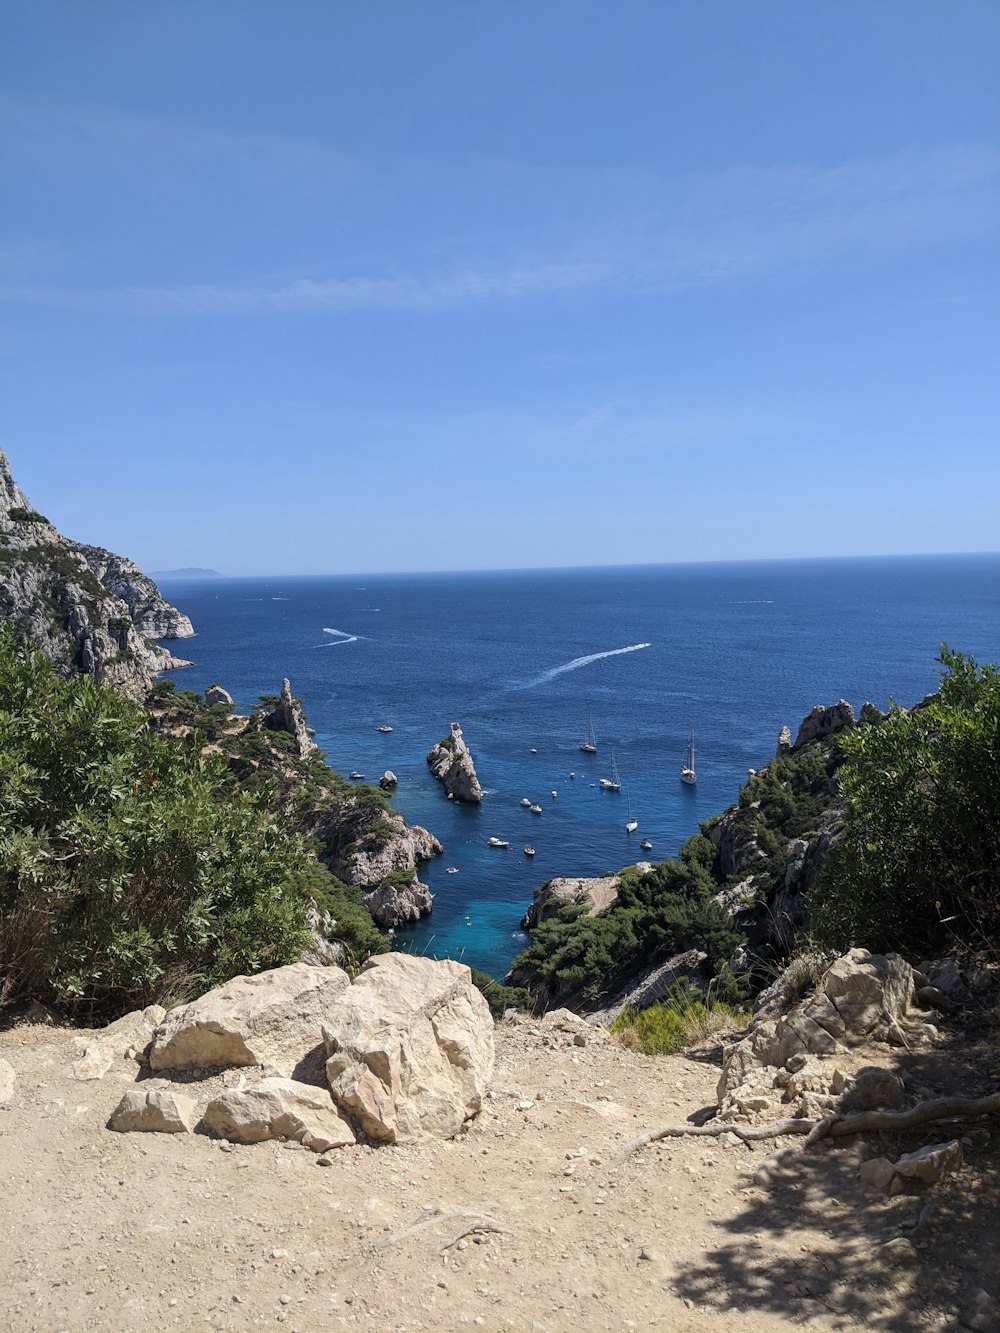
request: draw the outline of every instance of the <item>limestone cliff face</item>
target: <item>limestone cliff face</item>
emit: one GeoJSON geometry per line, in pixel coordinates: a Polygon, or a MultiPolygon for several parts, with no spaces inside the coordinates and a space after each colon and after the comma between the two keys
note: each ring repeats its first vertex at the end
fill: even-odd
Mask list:
{"type": "Polygon", "coordinates": [[[152,641],[155,636],[180,637],[193,632],[188,619],[160,598],[155,586],[132,563],[95,548],[82,546],[64,537],[32,506],[14,479],[6,455],[0,449],[0,618],[11,626],[17,638],[32,640],[63,677],[81,671],[136,698],[148,691],[152,674],[186,664],[152,641]]]}
{"type": "Polygon", "coordinates": [[[316,747],[304,718],[299,702],[292,697],[289,678],[285,678],[282,682],[281,692],[276,707],[264,716],[264,726],[270,730],[284,732],[291,735],[296,745],[299,757],[304,757],[316,747]]]}
{"type": "Polygon", "coordinates": [[[155,639],[177,639],[191,637],[195,631],[189,618],[164,600],[154,582],[142,572],[134,562],[98,547],[77,543],[77,549],[101,584],[113,595],[121,599],[127,606],[135,627],[140,634],[155,639]]]}
{"type": "Polygon", "coordinates": [[[469,750],[464,740],[460,724],[452,722],[450,726],[450,734],[428,752],[427,761],[433,775],[442,783],[449,798],[465,803],[479,803],[482,798],[482,791],[469,750]]]}

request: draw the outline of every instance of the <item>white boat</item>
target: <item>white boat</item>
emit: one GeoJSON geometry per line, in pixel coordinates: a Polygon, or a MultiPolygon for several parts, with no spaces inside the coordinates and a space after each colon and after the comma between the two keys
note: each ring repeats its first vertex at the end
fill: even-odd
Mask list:
{"type": "Polygon", "coordinates": [[[524,854],[529,857],[533,857],[536,853],[534,848],[529,845],[525,845],[523,849],[524,854]]]}
{"type": "Polygon", "coordinates": [[[652,850],[653,844],[648,839],[644,839],[640,844],[641,849],[647,851],[652,850]]]}
{"type": "Polygon", "coordinates": [[[530,800],[526,797],[521,799],[520,804],[523,808],[530,808],[531,804],[530,800]]]}
{"type": "Polygon", "coordinates": [[[542,807],[537,804],[533,804],[529,806],[531,813],[538,814],[542,814],[542,807]]]}
{"type": "Polygon", "coordinates": [[[587,739],[579,744],[579,749],[585,753],[592,754],[597,752],[596,740],[593,726],[592,717],[588,709],[588,732],[587,739]]]}
{"type": "Polygon", "coordinates": [[[488,840],[488,847],[503,849],[509,848],[509,841],[503,840],[492,835],[488,840]]]}
{"type": "Polygon", "coordinates": [[[630,797],[627,787],[626,790],[627,812],[627,818],[625,826],[626,832],[630,834],[636,830],[638,826],[638,822],[633,816],[631,809],[630,797]]]}
{"type": "Polygon", "coordinates": [[[694,729],[692,725],[687,745],[685,762],[680,771],[680,780],[689,785],[695,784],[697,779],[695,767],[694,729]]]}
{"type": "Polygon", "coordinates": [[[612,791],[621,791],[621,781],[614,755],[613,747],[611,750],[611,778],[599,778],[599,785],[602,789],[612,791]]]}
{"type": "Polygon", "coordinates": [[[393,732],[393,727],[387,724],[388,723],[384,723],[378,727],[377,731],[384,734],[389,734],[393,732]]]}
{"type": "Polygon", "coordinates": [[[558,794],[559,793],[555,790],[551,790],[550,794],[552,798],[557,798],[558,794]]]}
{"type": "Polygon", "coordinates": [[[531,747],[529,752],[532,754],[536,754],[537,752],[537,748],[533,747],[531,747]]]}
{"type": "Polygon", "coordinates": [[[351,771],[348,777],[352,780],[359,781],[364,780],[365,775],[363,773],[356,771],[351,771]]]}
{"type": "Polygon", "coordinates": [[[458,873],[458,867],[451,866],[446,868],[446,873],[451,874],[458,873]]]}

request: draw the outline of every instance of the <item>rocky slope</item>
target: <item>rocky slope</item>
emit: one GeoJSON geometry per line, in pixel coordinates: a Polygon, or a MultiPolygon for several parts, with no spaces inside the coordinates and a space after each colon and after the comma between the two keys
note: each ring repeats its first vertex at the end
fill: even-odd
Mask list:
{"type": "Polygon", "coordinates": [[[155,643],[154,638],[182,638],[194,633],[189,620],[161,598],[156,588],[132,562],[98,548],[81,545],[63,536],[40,514],[36,512],[15,481],[5,453],[0,450],[0,618],[11,626],[17,638],[33,640],[62,676],[81,671],[136,698],[146,694],[152,674],[186,664],[155,643]]]}
{"type": "Polygon", "coordinates": [[[449,799],[469,803],[479,803],[482,798],[482,791],[469,750],[464,739],[460,725],[452,722],[449,735],[431,749],[427,756],[427,761],[433,775],[442,783],[449,799]]]}

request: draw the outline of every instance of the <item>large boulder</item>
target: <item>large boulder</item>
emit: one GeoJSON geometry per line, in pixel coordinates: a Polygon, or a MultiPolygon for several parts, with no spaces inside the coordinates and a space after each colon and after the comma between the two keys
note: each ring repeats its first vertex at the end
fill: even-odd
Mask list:
{"type": "Polygon", "coordinates": [[[227,1090],[208,1104],[203,1117],[203,1125],[233,1142],[256,1143],[271,1139],[294,1140],[317,1153],[354,1143],[355,1136],[350,1127],[339,1115],[327,1090],[281,1077],[270,1077],[249,1088],[227,1090]]]}
{"type": "Polygon", "coordinates": [[[301,962],[253,975],[236,977],[193,1002],[169,1012],[155,1034],[148,1057],[153,1070],[269,1065],[292,1074],[319,1046],[323,1021],[351,985],[347,974],[338,967],[317,967],[301,962]]]}
{"type": "Polygon", "coordinates": [[[144,1132],[191,1133],[195,1118],[195,1104],[193,1099],[172,1090],[155,1089],[151,1090],[133,1089],[125,1093],[110,1119],[110,1128],[120,1132],[144,1132]]]}
{"type": "Polygon", "coordinates": [[[449,798],[464,803],[479,803],[482,798],[482,790],[474,766],[471,754],[464,740],[460,724],[452,722],[449,735],[431,749],[426,758],[433,775],[442,783],[449,798]]]}
{"type": "Polygon", "coordinates": [[[487,1003],[473,983],[470,968],[452,961],[440,962],[392,952],[370,959],[350,988],[341,997],[324,1024],[323,1035],[328,1057],[326,1071],[335,1104],[359,1134],[374,1141],[396,1143],[431,1137],[452,1137],[478,1112],[494,1065],[493,1024],[487,1003]]]}

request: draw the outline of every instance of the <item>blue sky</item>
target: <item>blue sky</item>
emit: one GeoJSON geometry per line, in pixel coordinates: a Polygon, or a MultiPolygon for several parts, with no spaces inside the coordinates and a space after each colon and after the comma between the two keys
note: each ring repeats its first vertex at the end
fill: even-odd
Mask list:
{"type": "Polygon", "coordinates": [[[0,0],[0,439],[27,494],[68,534],[118,549],[153,569],[198,563],[236,574],[506,567],[997,549],[1000,545],[999,373],[1000,7],[991,1],[657,0],[647,3],[271,0],[0,0]]]}

